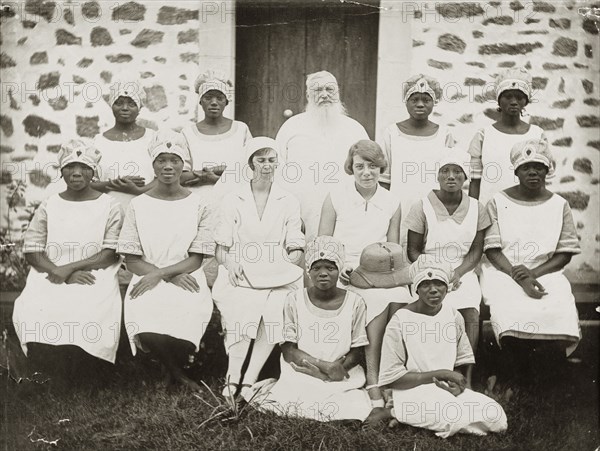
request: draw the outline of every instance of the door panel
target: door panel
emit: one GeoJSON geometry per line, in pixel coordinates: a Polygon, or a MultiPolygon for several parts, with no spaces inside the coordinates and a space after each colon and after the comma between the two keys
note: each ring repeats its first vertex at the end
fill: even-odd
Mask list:
{"type": "Polygon", "coordinates": [[[274,137],[285,118],[283,114],[287,108],[297,115],[305,108],[305,75],[321,70],[327,70],[335,75],[340,86],[340,94],[350,116],[362,123],[372,138],[375,132],[375,113],[377,66],[377,45],[379,17],[376,8],[327,2],[320,4],[311,3],[304,5],[293,2],[284,4],[273,2],[256,4],[238,1],[236,9],[236,118],[247,123],[253,135],[264,135],[274,137]]]}

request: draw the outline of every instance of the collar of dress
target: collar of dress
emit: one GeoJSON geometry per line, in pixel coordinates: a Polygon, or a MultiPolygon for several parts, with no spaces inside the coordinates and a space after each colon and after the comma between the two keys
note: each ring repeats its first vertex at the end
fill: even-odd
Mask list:
{"type": "Polygon", "coordinates": [[[470,203],[469,196],[463,192],[462,199],[458,207],[454,213],[451,216],[444,205],[433,191],[428,194],[427,198],[432,206],[436,216],[437,220],[441,222],[449,219],[453,220],[458,224],[462,224],[468,213],[470,203]]]}

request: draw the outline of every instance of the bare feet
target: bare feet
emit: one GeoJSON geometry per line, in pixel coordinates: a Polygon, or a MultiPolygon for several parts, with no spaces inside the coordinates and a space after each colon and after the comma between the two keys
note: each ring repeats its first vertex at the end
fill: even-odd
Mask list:
{"type": "Polygon", "coordinates": [[[385,420],[391,419],[392,417],[391,413],[391,409],[380,407],[374,407],[371,411],[367,418],[365,420],[365,425],[370,426],[374,426],[379,423],[385,420]]]}

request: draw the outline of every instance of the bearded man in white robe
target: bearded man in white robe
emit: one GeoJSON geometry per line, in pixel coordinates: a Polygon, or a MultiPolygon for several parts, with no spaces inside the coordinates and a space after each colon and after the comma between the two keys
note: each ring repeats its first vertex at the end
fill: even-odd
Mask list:
{"type": "Polygon", "coordinates": [[[281,179],[286,189],[296,195],[301,203],[301,214],[305,229],[307,242],[316,236],[322,204],[329,190],[348,176],[344,171],[344,164],[351,146],[356,142],[363,139],[369,139],[367,132],[359,122],[347,116],[345,108],[340,100],[339,89],[336,78],[326,70],[307,75],[306,88],[307,103],[305,112],[292,117],[281,126],[276,138],[281,157],[281,179]]]}

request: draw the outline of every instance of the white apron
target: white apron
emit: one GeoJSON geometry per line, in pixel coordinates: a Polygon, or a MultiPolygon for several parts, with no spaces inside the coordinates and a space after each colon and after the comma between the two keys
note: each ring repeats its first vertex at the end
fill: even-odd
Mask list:
{"type": "MultiPolygon", "coordinates": [[[[266,399],[260,404],[260,408],[286,416],[310,418],[319,421],[327,421],[349,419],[364,420],[372,410],[368,394],[363,387],[366,380],[363,368],[359,364],[348,371],[350,377],[342,381],[334,382],[326,382],[311,376],[295,371],[281,356],[281,376],[272,388],[266,399]]],[[[327,361],[335,361],[350,351],[351,344],[354,303],[357,296],[348,291],[343,304],[334,316],[323,316],[318,308],[313,305],[308,298],[305,290],[296,291],[299,339],[297,348],[316,358],[327,361]]]]}
{"type": "MultiPolygon", "coordinates": [[[[76,345],[93,356],[114,363],[119,341],[121,318],[121,300],[117,276],[119,262],[104,269],[90,271],[95,277],[94,285],[66,284],[53,284],[46,279],[47,275],[31,268],[23,291],[14,303],[13,322],[23,349],[27,355],[27,342],[34,342],[55,345],[76,345]]],[[[52,262],[59,266],[88,258],[101,250],[111,207],[111,198],[104,193],[98,199],[80,202],[66,201],[56,194],[47,200],[47,242],[45,252],[52,262]]]]}
{"type": "MultiPolygon", "coordinates": [[[[429,197],[423,197],[423,208],[427,223],[427,235],[425,239],[424,254],[432,255],[451,264],[453,270],[461,265],[470,249],[477,232],[479,211],[478,200],[469,197],[468,213],[460,225],[451,216],[439,222],[429,197]]],[[[449,291],[443,302],[457,309],[475,308],[479,311],[481,299],[481,290],[477,276],[472,269],[461,278],[461,284],[458,290],[449,291]]]]}

